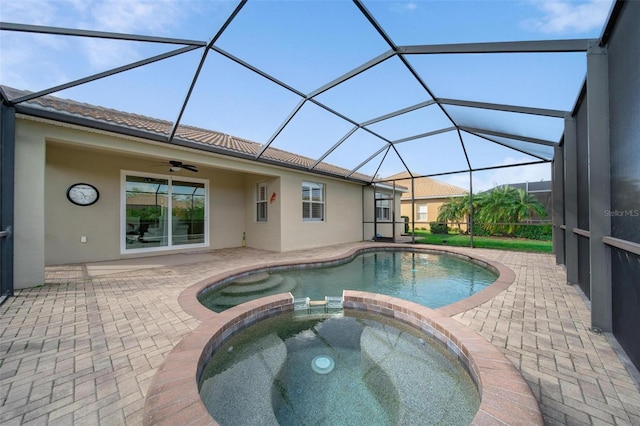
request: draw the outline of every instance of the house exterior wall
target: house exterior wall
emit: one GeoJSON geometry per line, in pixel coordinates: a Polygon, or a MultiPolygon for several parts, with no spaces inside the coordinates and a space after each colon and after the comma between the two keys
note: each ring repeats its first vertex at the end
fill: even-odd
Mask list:
{"type": "MultiPolygon", "coordinates": [[[[121,198],[121,170],[168,175],[167,169],[160,160],[147,159],[100,151],[81,149],[75,146],[51,142],[46,144],[45,225],[45,261],[47,265],[118,259],[132,256],[128,254],[121,254],[120,244],[121,198]],[[100,198],[96,204],[84,207],[74,205],[66,199],[66,189],[75,182],[91,183],[100,190],[100,198]],[[86,244],[80,241],[81,236],[87,236],[86,244]]],[[[240,246],[245,223],[245,176],[238,172],[215,169],[200,168],[197,178],[209,180],[208,216],[210,249],[240,246]]],[[[189,251],[185,247],[161,252],[163,254],[189,251]]],[[[174,176],[194,177],[190,172],[177,172],[174,176]]]]}
{"type": "Polygon", "coordinates": [[[362,240],[362,205],[361,186],[316,175],[296,173],[291,171],[283,171],[281,178],[281,189],[282,251],[288,251],[362,240]],[[302,185],[304,181],[324,184],[325,210],[325,221],[304,221],[302,217],[302,185]]]}
{"type": "Polygon", "coordinates": [[[39,285],[44,282],[45,228],[45,212],[44,208],[45,190],[45,146],[42,136],[16,123],[15,164],[15,178],[14,229],[13,233],[14,243],[14,289],[39,285]]]}
{"type": "MultiPolygon", "coordinates": [[[[279,167],[144,140],[81,127],[18,115],[16,122],[16,172],[14,288],[23,288],[43,284],[45,265],[112,260],[242,246],[243,232],[247,246],[272,251],[287,251],[363,240],[363,214],[374,219],[373,188],[365,186],[364,191],[370,194],[370,202],[363,204],[363,187],[359,184],[279,167]],[[208,216],[209,244],[205,247],[180,247],[153,252],[123,253],[121,248],[122,170],[169,176],[184,176],[208,181],[208,216]],[[318,182],[325,185],[325,221],[309,222],[302,220],[302,181],[318,182]],[[70,185],[79,182],[93,184],[101,193],[97,203],[83,208],[67,201],[66,192],[70,185]],[[268,205],[268,222],[256,222],[256,184],[267,181],[269,197],[276,195],[268,205]],[[170,173],[166,162],[171,159],[198,164],[198,174],[185,171],[170,173]]],[[[396,213],[400,208],[400,193],[396,194],[396,213]]],[[[401,233],[402,225],[398,223],[397,236],[401,233]]]]}
{"type": "MultiPolygon", "coordinates": [[[[416,199],[412,210],[412,203],[410,199],[403,199],[401,202],[402,206],[401,208],[403,216],[407,216],[409,219],[409,229],[411,229],[413,219],[415,216],[415,228],[418,229],[424,228],[426,230],[430,230],[429,222],[437,222],[440,207],[445,203],[449,201],[450,198],[445,198],[416,199]],[[427,221],[418,221],[418,210],[420,204],[427,204],[427,221]]],[[[451,223],[448,225],[450,229],[458,229],[457,224],[451,223]]],[[[460,225],[461,231],[466,231],[466,225],[462,224],[460,225]]]]}
{"type": "Polygon", "coordinates": [[[386,194],[390,196],[395,192],[391,189],[371,186],[367,186],[362,190],[361,197],[364,208],[364,221],[361,229],[364,241],[373,239],[376,233],[384,237],[391,238],[394,234],[393,226],[395,226],[395,236],[398,237],[404,232],[404,223],[402,219],[401,204],[401,196],[402,192],[396,191],[391,215],[395,215],[395,224],[380,221],[374,224],[375,218],[375,192],[386,194]]]}
{"type": "Polygon", "coordinates": [[[281,209],[281,203],[282,193],[279,177],[258,175],[250,175],[246,177],[246,182],[244,191],[245,195],[245,223],[244,227],[247,246],[270,251],[282,251],[282,245],[281,236],[282,232],[281,209]],[[263,222],[258,222],[256,208],[257,194],[257,185],[262,182],[266,182],[267,186],[268,201],[267,206],[267,221],[263,222]]]}

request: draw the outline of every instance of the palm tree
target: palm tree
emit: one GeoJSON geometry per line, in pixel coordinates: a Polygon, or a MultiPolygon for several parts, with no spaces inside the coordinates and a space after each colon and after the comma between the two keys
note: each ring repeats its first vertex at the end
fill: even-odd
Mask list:
{"type": "Polygon", "coordinates": [[[546,216],[546,211],[543,205],[533,196],[522,190],[505,185],[496,188],[483,194],[479,204],[477,215],[479,221],[484,223],[486,228],[490,233],[494,234],[498,233],[512,235],[516,229],[517,224],[529,219],[535,214],[541,217],[546,216]]]}
{"type": "MultiPolygon", "coordinates": [[[[533,196],[523,190],[504,185],[482,193],[475,195],[473,199],[474,220],[484,224],[485,229],[492,234],[506,234],[511,235],[515,232],[517,224],[529,219],[534,215],[545,217],[546,211],[543,205],[533,196]]],[[[456,223],[460,229],[460,222],[470,214],[469,201],[469,194],[462,197],[451,199],[439,208],[438,222],[445,222],[451,221],[456,223]]]]}
{"type": "MultiPolygon", "coordinates": [[[[509,211],[510,221],[512,223],[520,223],[529,220],[532,216],[536,215],[542,218],[547,216],[546,208],[539,202],[537,198],[521,189],[518,189],[513,203],[509,211]]],[[[515,225],[510,225],[509,229],[509,233],[513,233],[515,230],[515,225]]]]}
{"type": "MultiPolygon", "coordinates": [[[[468,218],[470,213],[469,193],[461,197],[451,198],[440,206],[438,216],[437,218],[438,222],[454,222],[460,231],[461,229],[461,222],[468,222],[468,218]]],[[[476,207],[476,201],[474,198],[474,210],[476,207]]]]}
{"type": "Polygon", "coordinates": [[[448,200],[450,201],[444,203],[439,207],[437,221],[443,223],[455,222],[460,231],[460,221],[463,216],[460,210],[460,206],[457,199],[452,198],[448,200]]]}

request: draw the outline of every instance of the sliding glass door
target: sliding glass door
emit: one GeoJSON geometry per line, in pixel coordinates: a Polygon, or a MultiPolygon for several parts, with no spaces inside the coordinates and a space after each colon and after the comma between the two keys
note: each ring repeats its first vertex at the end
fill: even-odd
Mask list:
{"type": "Polygon", "coordinates": [[[206,245],[207,189],[207,182],[203,180],[176,178],[169,176],[153,175],[130,172],[123,172],[124,211],[123,218],[123,246],[125,251],[151,251],[167,249],[175,246],[198,245],[202,246],[206,245]]]}
{"type": "Polygon", "coordinates": [[[203,183],[179,181],[173,181],[172,186],[172,244],[176,245],[193,244],[202,244],[205,240],[205,187],[203,183]]]}

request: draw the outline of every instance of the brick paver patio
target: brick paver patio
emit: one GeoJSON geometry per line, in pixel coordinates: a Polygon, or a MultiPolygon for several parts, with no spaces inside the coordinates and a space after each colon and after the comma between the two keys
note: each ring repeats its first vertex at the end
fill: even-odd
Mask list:
{"type": "MultiPolygon", "coordinates": [[[[358,243],[287,253],[271,253],[248,248],[228,249],[190,255],[176,255],[131,261],[49,267],[44,286],[18,291],[0,307],[0,425],[32,424],[141,425],[145,396],[155,372],[175,345],[200,322],[182,310],[177,297],[187,287],[209,276],[238,268],[287,260],[316,259],[337,255],[371,243],[358,243]]],[[[509,288],[486,303],[453,317],[482,335],[503,353],[521,372],[539,401],[546,424],[613,424],[640,425],[640,392],[605,336],[589,332],[590,312],[576,288],[565,285],[566,276],[551,255],[475,249],[473,253],[503,263],[515,272],[516,280],[509,288]]],[[[464,253],[470,249],[455,249],[464,253]]]]}

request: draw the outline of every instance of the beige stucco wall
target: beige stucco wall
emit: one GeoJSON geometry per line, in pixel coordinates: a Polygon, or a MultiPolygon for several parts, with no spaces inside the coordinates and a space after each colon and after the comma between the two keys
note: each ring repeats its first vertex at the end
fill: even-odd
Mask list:
{"type": "Polygon", "coordinates": [[[426,200],[422,199],[423,200],[414,200],[413,210],[411,200],[402,200],[402,216],[409,216],[409,225],[410,229],[414,217],[416,218],[415,225],[416,228],[424,228],[429,229],[429,222],[437,221],[439,209],[445,200],[441,199],[430,199],[426,200]],[[421,204],[427,204],[427,221],[417,221],[418,213],[418,206],[421,204]]]}
{"type": "Polygon", "coordinates": [[[281,178],[282,250],[287,251],[362,240],[362,186],[315,175],[284,171],[281,178]],[[302,181],[307,181],[325,184],[325,222],[313,222],[303,221],[302,214],[302,181]]]}
{"type": "Polygon", "coordinates": [[[17,124],[15,137],[17,142],[15,148],[15,184],[14,227],[13,231],[14,247],[14,289],[22,288],[40,285],[44,282],[45,222],[44,200],[45,194],[45,147],[42,137],[17,124]]]}
{"type": "Polygon", "coordinates": [[[281,214],[281,197],[280,178],[278,177],[259,175],[248,175],[245,180],[245,186],[244,190],[245,198],[245,218],[244,231],[246,234],[246,246],[271,251],[282,251],[281,240],[282,227],[281,214]],[[272,194],[276,194],[274,200],[267,205],[267,221],[259,223],[256,219],[257,184],[261,182],[266,182],[268,198],[270,200],[272,194]]]}
{"type": "MultiPolygon", "coordinates": [[[[18,115],[16,125],[16,175],[14,288],[22,288],[42,284],[44,280],[44,266],[67,263],[77,263],[241,246],[244,231],[247,246],[274,251],[287,251],[363,240],[363,187],[355,183],[269,165],[84,128],[18,115]],[[150,253],[121,253],[121,170],[168,175],[168,167],[164,164],[171,158],[198,165],[200,172],[196,174],[184,171],[171,174],[209,180],[209,246],[189,249],[183,248],[150,253]],[[306,222],[302,220],[301,186],[303,181],[325,183],[325,222],[306,222]],[[92,206],[81,207],[67,201],[66,192],[70,185],[78,182],[91,183],[100,190],[100,200],[92,206]],[[256,182],[267,181],[269,194],[276,193],[274,201],[268,205],[269,219],[266,224],[255,221],[255,194],[256,182]],[[86,243],[81,242],[81,236],[86,236],[86,243]]],[[[365,201],[365,214],[372,219],[374,210],[372,187],[364,187],[364,193],[370,195],[371,201],[365,201]]]]}
{"type": "MultiPolygon", "coordinates": [[[[430,230],[429,222],[437,222],[440,207],[445,203],[449,201],[449,198],[434,198],[430,199],[415,199],[413,209],[411,200],[401,200],[401,207],[402,215],[409,217],[409,228],[411,228],[413,218],[416,217],[415,228],[419,229],[423,228],[427,230],[430,230]],[[417,221],[418,208],[419,204],[424,204],[427,204],[427,221],[417,221]]],[[[448,226],[452,229],[457,229],[457,225],[451,224],[448,226]]],[[[462,231],[466,230],[466,225],[461,225],[462,231]]]]}
{"type": "MultiPolygon", "coordinates": [[[[128,156],[116,153],[83,149],[72,145],[50,142],[46,144],[45,227],[45,261],[47,265],[118,259],[132,256],[120,253],[121,189],[121,170],[145,173],[166,174],[167,167],[161,165],[162,161],[128,156]],[[89,182],[100,190],[100,198],[96,204],[84,207],[74,205],[66,199],[66,189],[75,182],[89,182]],[[86,236],[87,242],[81,243],[81,236],[86,236]]],[[[207,180],[209,193],[209,248],[240,247],[245,219],[245,175],[239,172],[201,167],[198,174],[183,171],[171,174],[175,177],[182,176],[207,180]]],[[[162,253],[190,251],[184,247],[162,253]]]]}

